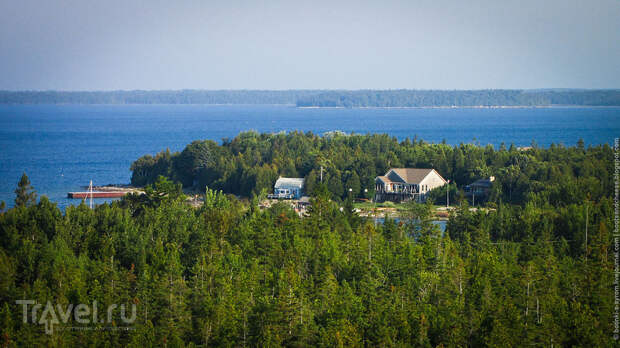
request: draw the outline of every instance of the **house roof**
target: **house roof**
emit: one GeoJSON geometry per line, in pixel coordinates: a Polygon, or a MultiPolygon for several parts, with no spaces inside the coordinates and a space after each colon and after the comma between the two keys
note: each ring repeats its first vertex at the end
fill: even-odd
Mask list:
{"type": "Polygon", "coordinates": [[[434,170],[432,169],[410,168],[393,168],[389,170],[396,172],[395,173],[399,176],[407,183],[412,184],[418,184],[429,174],[434,170]]]}
{"type": "Polygon", "coordinates": [[[376,178],[384,182],[385,183],[390,183],[392,182],[388,177],[384,176],[379,176],[376,178]]]}
{"type": "Polygon", "coordinates": [[[470,187],[472,186],[483,187],[491,187],[493,182],[495,178],[493,177],[489,177],[491,178],[485,178],[477,180],[474,182],[466,186],[470,187]]]}
{"type": "Polygon", "coordinates": [[[304,186],[304,182],[305,182],[304,178],[291,178],[279,177],[275,183],[275,187],[296,187],[301,188],[304,186]]]}

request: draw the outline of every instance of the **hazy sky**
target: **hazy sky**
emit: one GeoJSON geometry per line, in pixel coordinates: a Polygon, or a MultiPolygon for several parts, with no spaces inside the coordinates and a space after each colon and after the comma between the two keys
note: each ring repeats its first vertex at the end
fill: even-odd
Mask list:
{"type": "Polygon", "coordinates": [[[531,0],[327,1],[280,1],[90,0],[60,1],[0,0],[0,89],[21,90],[27,89],[96,90],[127,89],[361,89],[365,88],[470,89],[497,88],[620,88],[620,0],[531,0]]]}

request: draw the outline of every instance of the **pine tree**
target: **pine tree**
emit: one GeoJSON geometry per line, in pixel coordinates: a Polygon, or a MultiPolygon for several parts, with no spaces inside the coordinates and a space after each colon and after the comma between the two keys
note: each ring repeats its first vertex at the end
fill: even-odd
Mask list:
{"type": "Polygon", "coordinates": [[[18,182],[18,187],[15,191],[16,196],[15,203],[16,206],[28,206],[32,205],[36,203],[36,193],[32,187],[29,179],[25,172],[23,173],[19,183],[18,182]]]}
{"type": "Polygon", "coordinates": [[[13,346],[14,340],[14,332],[13,321],[11,315],[11,311],[7,302],[5,302],[4,307],[0,311],[0,321],[2,322],[2,326],[0,329],[0,342],[2,342],[2,347],[6,347],[13,346]]]}

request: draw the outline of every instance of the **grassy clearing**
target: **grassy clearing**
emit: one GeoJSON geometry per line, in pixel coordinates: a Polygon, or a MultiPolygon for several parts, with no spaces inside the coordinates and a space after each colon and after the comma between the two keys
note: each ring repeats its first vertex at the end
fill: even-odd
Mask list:
{"type": "Polygon", "coordinates": [[[354,207],[363,210],[371,210],[375,208],[392,208],[398,210],[402,210],[406,209],[406,205],[401,203],[395,203],[391,202],[387,201],[389,202],[376,203],[376,204],[372,202],[360,202],[354,203],[354,207]]]}

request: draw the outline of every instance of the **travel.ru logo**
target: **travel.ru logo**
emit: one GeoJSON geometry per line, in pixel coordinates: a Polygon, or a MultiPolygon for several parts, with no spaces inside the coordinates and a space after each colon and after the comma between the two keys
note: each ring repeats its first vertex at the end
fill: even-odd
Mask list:
{"type": "Polygon", "coordinates": [[[97,301],[93,301],[91,305],[83,304],[74,305],[74,304],[63,305],[59,304],[54,305],[50,300],[45,305],[38,303],[34,300],[17,300],[15,303],[22,306],[22,318],[24,323],[28,323],[44,325],[46,334],[52,334],[55,326],[61,323],[66,324],[72,319],[82,326],[68,327],[68,329],[99,329],[123,329],[130,330],[129,326],[102,326],[102,324],[116,324],[114,315],[120,313],[120,320],[125,324],[132,324],[136,319],[136,305],[131,303],[131,314],[128,318],[125,305],[110,304],[105,312],[100,314],[97,301]]]}

